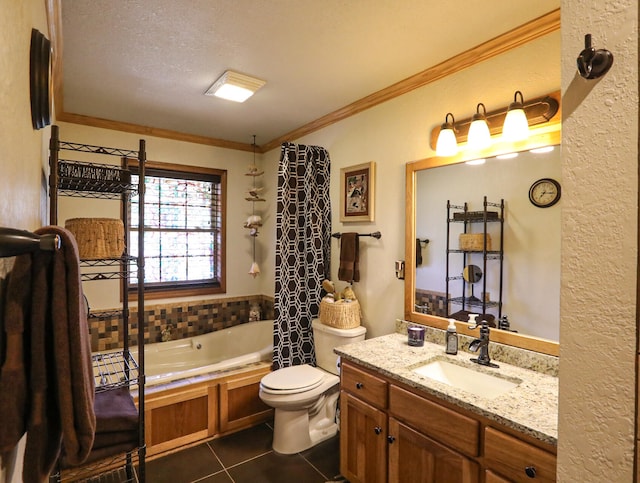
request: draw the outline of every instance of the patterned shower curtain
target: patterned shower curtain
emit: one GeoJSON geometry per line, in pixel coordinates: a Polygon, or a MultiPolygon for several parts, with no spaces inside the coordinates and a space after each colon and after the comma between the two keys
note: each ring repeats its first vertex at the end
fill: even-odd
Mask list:
{"type": "Polygon", "coordinates": [[[295,365],[316,363],[311,325],[312,319],[318,317],[322,281],[330,275],[331,214],[329,193],[330,177],[330,161],[328,152],[320,147],[283,143],[281,150],[278,178],[276,233],[274,348],[273,361],[275,369],[295,365]]]}

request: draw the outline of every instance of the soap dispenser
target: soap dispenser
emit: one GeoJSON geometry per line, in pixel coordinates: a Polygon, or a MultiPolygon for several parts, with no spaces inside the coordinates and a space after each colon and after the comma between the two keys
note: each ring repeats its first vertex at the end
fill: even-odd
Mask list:
{"type": "Polygon", "coordinates": [[[456,327],[454,319],[449,319],[449,324],[446,333],[446,350],[445,350],[447,354],[456,355],[458,350],[458,339],[456,327]]]}

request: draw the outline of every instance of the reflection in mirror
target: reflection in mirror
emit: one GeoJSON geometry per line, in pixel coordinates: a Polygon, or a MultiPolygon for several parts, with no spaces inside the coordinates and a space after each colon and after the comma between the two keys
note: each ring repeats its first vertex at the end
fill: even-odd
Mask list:
{"type": "MultiPolygon", "coordinates": [[[[446,329],[446,317],[464,308],[451,303],[452,298],[473,295],[487,301],[501,299],[501,314],[508,316],[510,331],[492,330],[492,340],[557,355],[559,331],[560,255],[560,216],[561,202],[547,208],[536,207],[528,198],[531,184],[542,178],[551,178],[561,182],[560,148],[556,145],[554,150],[545,154],[523,151],[508,159],[488,158],[483,165],[453,164],[445,158],[433,158],[407,164],[407,262],[405,285],[405,317],[413,321],[446,329]],[[467,205],[469,211],[482,211],[485,195],[489,202],[504,202],[504,232],[500,233],[500,223],[487,223],[487,232],[496,244],[502,237],[503,245],[502,267],[494,260],[487,260],[485,269],[482,253],[449,254],[451,266],[447,275],[447,249],[458,249],[458,232],[452,231],[447,245],[448,220],[447,205],[467,205]],[[416,239],[429,239],[429,244],[422,247],[420,265],[415,255],[416,239]],[[447,276],[461,279],[459,283],[451,283],[447,294],[447,276]],[[472,294],[471,290],[474,284],[484,287],[472,294]],[[470,265],[478,266],[478,274],[470,265]],[[465,274],[469,280],[463,282],[465,274]]],[[[486,313],[498,317],[498,306],[485,306],[486,313]]],[[[484,223],[472,223],[473,228],[467,228],[474,233],[482,232],[484,223]]],[[[469,312],[482,313],[483,307],[479,307],[463,307],[469,312]]],[[[559,132],[549,138],[559,142],[559,132]]],[[[459,325],[462,334],[466,328],[459,325]]]]}
{"type": "Polygon", "coordinates": [[[463,277],[466,282],[472,284],[476,283],[480,281],[482,277],[482,269],[476,265],[467,265],[463,271],[463,277]]]}

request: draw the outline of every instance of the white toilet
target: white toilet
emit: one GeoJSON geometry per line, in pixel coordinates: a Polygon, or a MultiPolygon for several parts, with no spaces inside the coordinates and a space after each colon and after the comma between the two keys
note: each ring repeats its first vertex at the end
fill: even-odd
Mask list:
{"type": "Polygon", "coordinates": [[[333,347],[364,340],[366,328],[361,326],[350,329],[339,329],[322,324],[319,320],[314,320],[312,324],[317,367],[305,364],[278,369],[265,376],[261,380],[259,394],[262,401],[275,409],[273,448],[277,453],[286,454],[298,453],[334,436],[337,432],[338,426],[335,420],[337,401],[339,394],[338,357],[333,351],[333,347]]]}

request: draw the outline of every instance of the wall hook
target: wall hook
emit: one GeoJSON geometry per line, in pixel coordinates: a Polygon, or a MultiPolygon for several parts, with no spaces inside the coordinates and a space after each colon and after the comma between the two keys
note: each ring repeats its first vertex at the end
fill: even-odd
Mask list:
{"type": "Polygon", "coordinates": [[[583,78],[590,79],[596,79],[606,74],[613,64],[613,54],[609,51],[605,49],[596,49],[592,47],[591,34],[585,34],[585,48],[579,55],[577,58],[577,65],[579,73],[583,78]]]}

